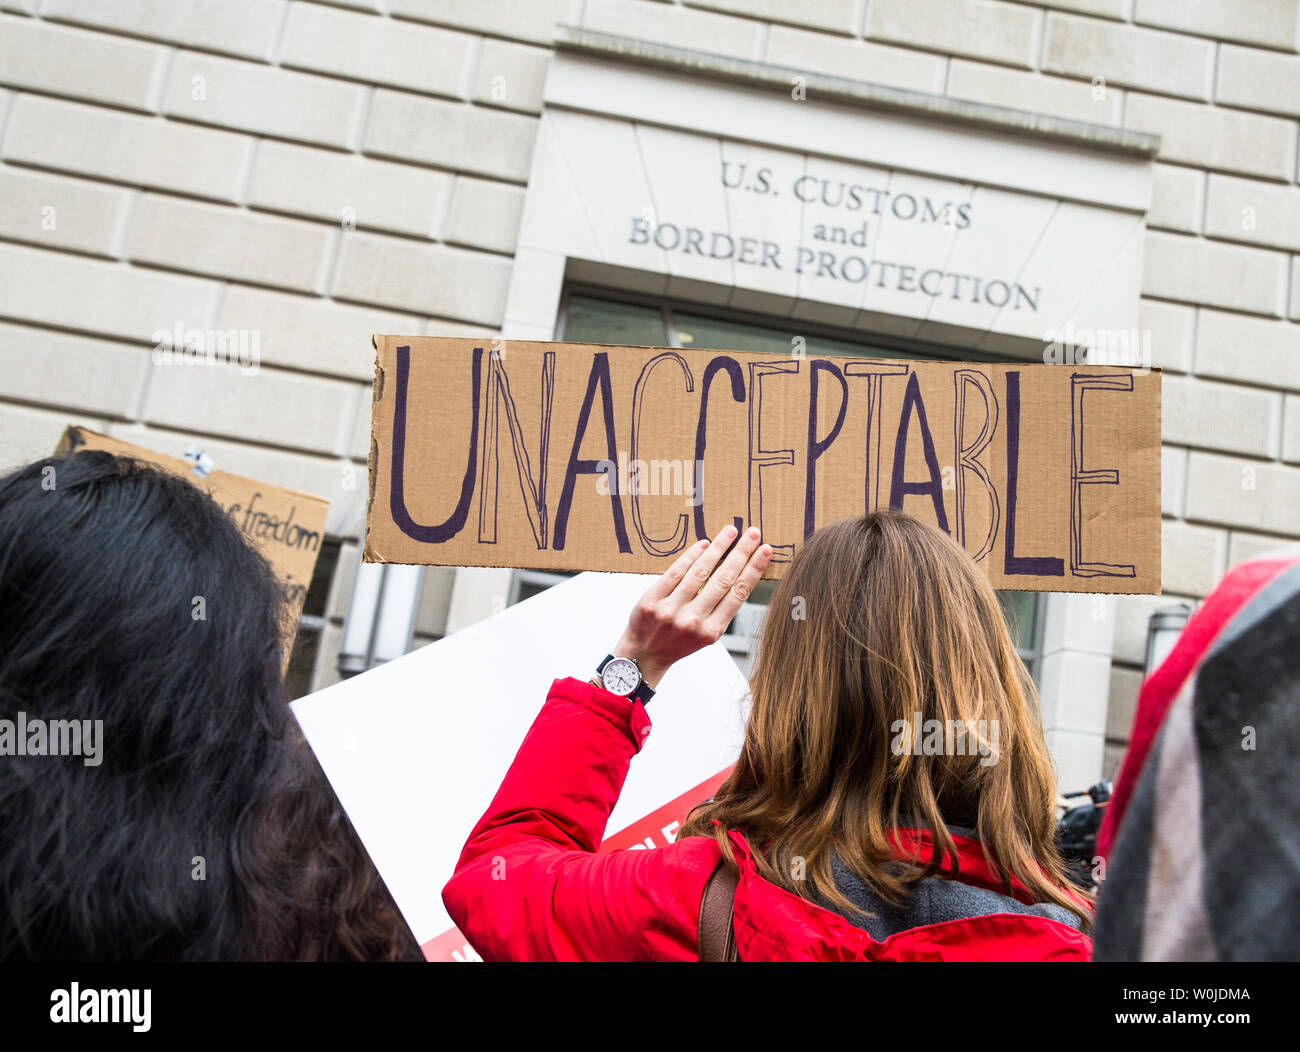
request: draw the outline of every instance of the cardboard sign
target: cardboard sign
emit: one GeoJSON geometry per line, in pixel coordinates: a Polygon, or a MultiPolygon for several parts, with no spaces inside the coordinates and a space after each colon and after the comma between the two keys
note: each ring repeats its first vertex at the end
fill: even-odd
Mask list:
{"type": "Polygon", "coordinates": [[[935,362],[513,341],[377,336],[366,560],[382,562],[661,572],[682,549],[729,523],[758,525],[776,553],[765,576],[779,577],[802,541],[821,525],[880,508],[898,508],[937,524],[963,545],[1000,589],[1156,594],[1160,589],[1160,373],[1115,367],[935,362]]]}
{"type": "Polygon", "coordinates": [[[203,489],[224,509],[250,542],[270,563],[287,590],[283,660],[286,666],[294,643],[298,622],[322,543],[329,503],[322,498],[217,470],[203,476],[191,461],[149,450],[79,427],[68,427],[55,452],[60,454],[86,450],[99,450],[144,461],[184,477],[203,489]]]}
{"type": "MultiPolygon", "coordinates": [[[[447,915],[440,896],[472,828],[488,807],[555,678],[589,676],[617,638],[629,612],[651,582],[648,576],[590,573],[572,578],[500,613],[388,663],[294,702],[292,707],[329,780],[414,935],[429,960],[476,960],[477,956],[447,915]]],[[[648,710],[654,729],[633,761],[600,850],[636,849],[670,843],[689,809],[711,796],[740,752],[746,684],[731,656],[719,642],[674,665],[663,678],[648,710]]]]}

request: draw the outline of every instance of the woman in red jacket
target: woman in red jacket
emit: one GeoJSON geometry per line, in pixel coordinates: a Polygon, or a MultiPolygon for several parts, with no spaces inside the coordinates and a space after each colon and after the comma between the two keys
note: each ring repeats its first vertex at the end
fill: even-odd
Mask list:
{"type": "Polygon", "coordinates": [[[735,947],[740,960],[1087,960],[1091,901],[1069,890],[1054,843],[1055,776],[1038,719],[1034,687],[1017,655],[988,578],[948,535],[904,514],[881,512],[828,525],[806,541],[778,585],[762,629],[744,745],[738,762],[713,799],[698,806],[667,848],[596,853],[632,758],[651,729],[645,703],[670,665],[720,637],[772,558],[754,527],[738,538],[732,527],[689,550],[647,591],[597,677],[556,681],[489,810],[475,827],[442,897],[456,924],[486,960],[698,960],[704,890],[720,866],[736,880],[732,918],[735,947]]]}

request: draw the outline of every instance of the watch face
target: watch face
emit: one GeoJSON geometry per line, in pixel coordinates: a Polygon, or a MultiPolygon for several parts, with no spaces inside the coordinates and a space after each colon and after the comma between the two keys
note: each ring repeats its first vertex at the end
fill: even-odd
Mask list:
{"type": "Polygon", "coordinates": [[[640,683],[641,675],[637,666],[630,658],[615,658],[607,663],[602,673],[602,681],[606,689],[612,693],[625,696],[631,694],[640,683]]]}

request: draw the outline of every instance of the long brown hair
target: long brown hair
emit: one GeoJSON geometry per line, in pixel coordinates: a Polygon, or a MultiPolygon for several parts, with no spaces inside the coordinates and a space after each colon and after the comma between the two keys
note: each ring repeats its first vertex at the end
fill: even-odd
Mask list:
{"type": "Polygon", "coordinates": [[[1055,773],[1039,721],[1035,687],[1017,653],[989,580],[964,550],[942,531],[903,513],[880,512],[827,525],[806,541],[777,586],[761,630],[751,688],[752,704],[740,759],[713,799],[692,811],[679,835],[714,836],[730,866],[736,865],[726,831],[743,834],[762,877],[797,894],[852,911],[853,905],[836,887],[830,862],[834,853],[872,890],[896,905],[904,901],[913,884],[959,861],[948,824],[974,828],[990,865],[1009,892],[1014,877],[1040,901],[1053,902],[1079,914],[1081,897],[1070,891],[1054,840],[1055,773]],[[900,865],[892,834],[901,827],[928,830],[935,850],[928,864],[900,865]],[[916,728],[945,729],[943,749],[920,748],[916,728]]]}

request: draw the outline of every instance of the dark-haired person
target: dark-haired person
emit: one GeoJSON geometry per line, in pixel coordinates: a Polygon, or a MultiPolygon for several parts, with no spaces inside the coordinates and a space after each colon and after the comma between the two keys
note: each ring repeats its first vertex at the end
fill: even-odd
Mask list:
{"type": "MultiPolygon", "coordinates": [[[[691,548],[647,591],[596,680],[557,679],[491,806],[472,832],[443,896],[451,917],[487,960],[699,960],[703,894],[720,864],[736,878],[732,935],[739,960],[1087,960],[1090,902],[1070,891],[1054,842],[1055,776],[1038,719],[1035,696],[986,576],[949,536],[902,513],[879,513],[826,526],[803,545],[777,587],[761,632],[744,745],[737,764],[714,798],[694,809],[674,843],[663,848],[595,853],[633,757],[650,731],[651,691],[670,664],[719,638],[772,557],[752,527],[737,540],[733,528],[691,548]],[[962,728],[962,748],[932,749],[932,726],[962,728]]],[[[600,641],[593,640],[593,672],[600,660],[600,641]]]]}
{"type": "Polygon", "coordinates": [[[62,742],[75,742],[68,720],[83,727],[82,755],[0,754],[0,960],[113,960],[419,959],[418,950],[320,771],[288,708],[280,673],[281,590],[267,565],[213,500],[187,481],[146,465],[97,451],[37,462],[0,479],[0,720],[29,729],[63,727],[62,742]]]}

